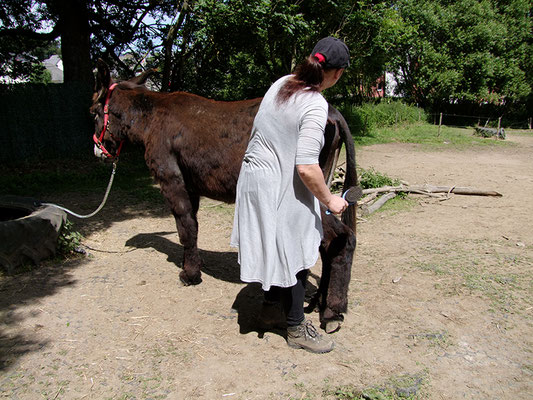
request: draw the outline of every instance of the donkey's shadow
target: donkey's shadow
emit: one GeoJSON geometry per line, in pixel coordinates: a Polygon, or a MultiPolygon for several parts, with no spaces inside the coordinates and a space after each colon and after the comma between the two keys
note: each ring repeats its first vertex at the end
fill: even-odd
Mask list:
{"type": "MultiPolygon", "coordinates": [[[[167,255],[167,261],[174,264],[181,269],[183,257],[183,246],[165,237],[169,235],[176,235],[176,231],[172,232],[164,232],[142,233],[135,235],[126,241],[126,246],[141,249],[152,248],[159,252],[167,255]]],[[[202,272],[208,274],[214,278],[233,283],[240,283],[239,266],[237,260],[237,252],[222,252],[203,250],[199,249],[199,253],[204,263],[202,272]]]]}

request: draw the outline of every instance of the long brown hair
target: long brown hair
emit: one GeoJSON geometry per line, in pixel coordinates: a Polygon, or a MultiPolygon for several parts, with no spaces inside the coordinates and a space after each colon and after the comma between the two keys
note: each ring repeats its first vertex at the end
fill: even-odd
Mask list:
{"type": "Polygon", "coordinates": [[[278,105],[280,105],[286,102],[295,94],[308,88],[311,91],[320,92],[320,87],[324,79],[324,69],[317,57],[311,55],[295,68],[294,73],[283,85],[277,95],[276,101],[278,105]]]}

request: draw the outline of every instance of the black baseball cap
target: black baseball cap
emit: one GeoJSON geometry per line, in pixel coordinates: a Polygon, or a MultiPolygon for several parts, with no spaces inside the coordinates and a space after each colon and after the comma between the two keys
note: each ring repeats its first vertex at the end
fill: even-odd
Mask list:
{"type": "Polygon", "coordinates": [[[324,68],[347,68],[350,64],[349,60],[350,56],[348,47],[342,40],[332,37],[327,37],[320,40],[315,46],[311,54],[317,58],[321,64],[323,64],[324,68]]]}

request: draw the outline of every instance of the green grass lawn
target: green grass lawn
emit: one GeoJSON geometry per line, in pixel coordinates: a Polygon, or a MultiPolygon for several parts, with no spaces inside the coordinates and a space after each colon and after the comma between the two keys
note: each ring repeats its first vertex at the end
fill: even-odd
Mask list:
{"type": "MultiPolygon", "coordinates": [[[[111,175],[112,165],[101,162],[91,155],[74,159],[56,159],[34,162],[22,162],[15,165],[3,165],[0,169],[0,195],[12,195],[30,197],[41,199],[53,194],[72,193],[84,194],[99,193],[103,196],[111,175]]],[[[142,149],[130,145],[122,154],[118,163],[112,190],[128,194],[139,200],[162,200],[158,189],[154,186],[154,182],[144,161],[142,149]]]]}
{"type": "Polygon", "coordinates": [[[509,143],[501,140],[483,138],[473,135],[475,129],[442,126],[439,133],[439,126],[425,123],[418,123],[397,127],[379,128],[365,135],[354,135],[356,146],[362,146],[386,143],[414,143],[426,145],[432,147],[446,147],[465,148],[473,146],[483,146],[506,145],[509,143]]]}

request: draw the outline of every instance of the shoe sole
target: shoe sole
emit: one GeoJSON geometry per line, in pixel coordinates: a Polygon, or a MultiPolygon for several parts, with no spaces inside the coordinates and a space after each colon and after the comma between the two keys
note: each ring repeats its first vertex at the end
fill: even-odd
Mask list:
{"type": "Polygon", "coordinates": [[[296,349],[302,349],[315,354],[322,354],[330,352],[334,349],[335,346],[334,343],[332,345],[330,349],[318,350],[314,350],[310,348],[303,345],[298,344],[294,343],[287,343],[289,347],[296,349]]]}

